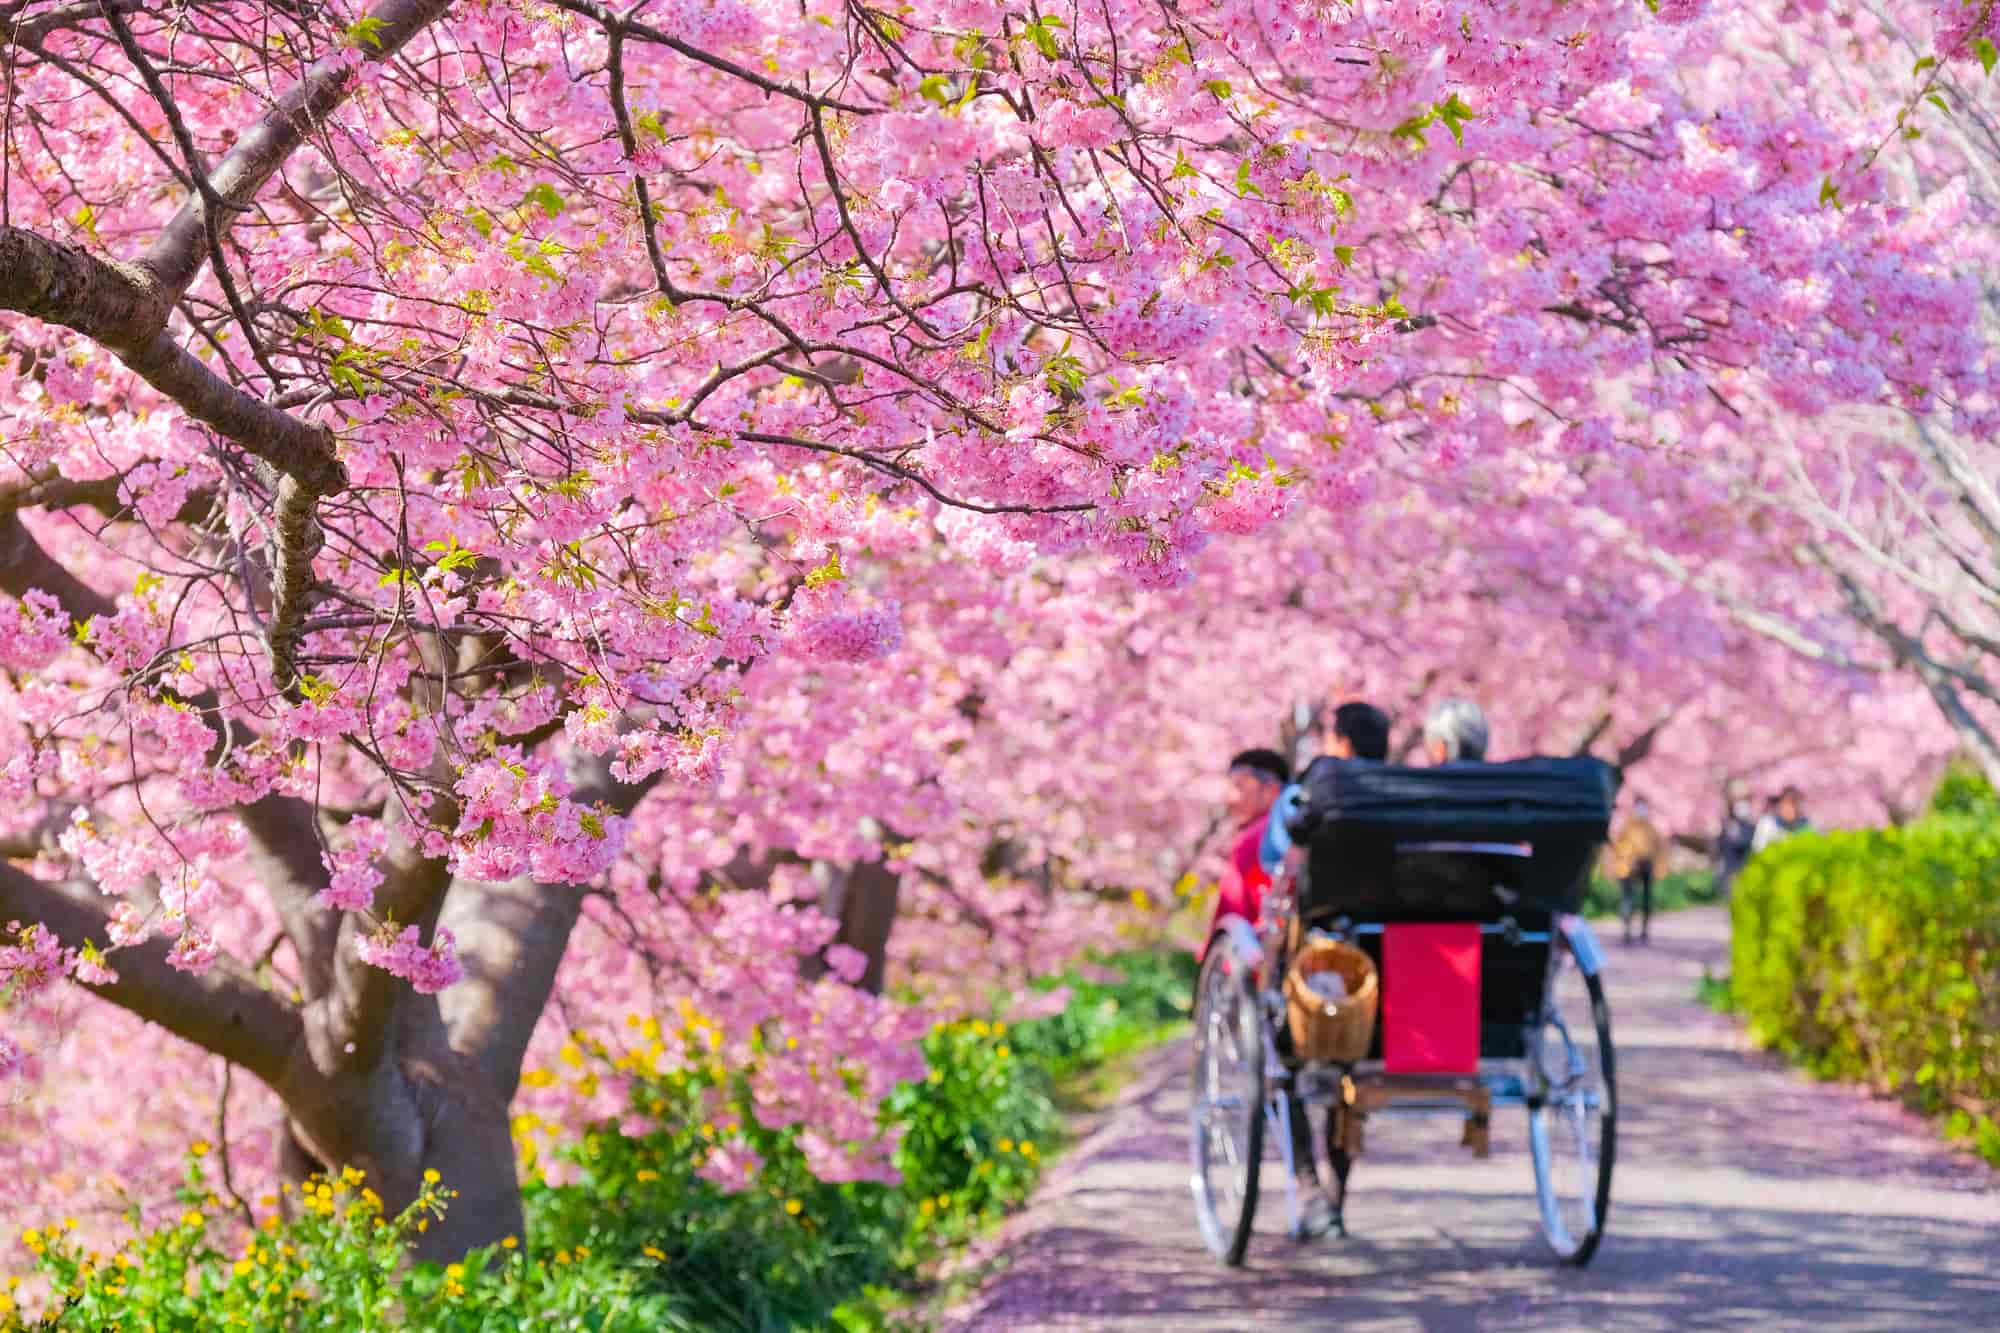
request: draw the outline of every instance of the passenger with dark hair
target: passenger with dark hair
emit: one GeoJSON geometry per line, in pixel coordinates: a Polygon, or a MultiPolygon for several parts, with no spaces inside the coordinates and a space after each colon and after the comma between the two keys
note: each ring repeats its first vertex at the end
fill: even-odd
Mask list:
{"type": "MultiPolygon", "coordinates": [[[[1321,730],[1321,751],[1324,756],[1339,759],[1387,760],[1391,723],[1388,714],[1376,706],[1360,701],[1348,701],[1334,709],[1321,730]]],[[[1302,783],[1286,787],[1273,806],[1259,851],[1259,862],[1267,875],[1275,874],[1292,844],[1288,823],[1304,800],[1305,792],[1302,783]]]]}
{"type": "MultiPolygon", "coordinates": [[[[1288,1094],[1291,1136],[1302,1196],[1301,1232],[1308,1237],[1343,1228],[1341,1219],[1349,1160],[1331,1136],[1334,1127],[1329,1122],[1327,1147],[1336,1180],[1330,1191],[1319,1176],[1306,1105],[1293,1092],[1288,1094]]],[[[1322,757],[1344,760],[1386,761],[1392,720],[1381,708],[1351,699],[1324,716],[1319,740],[1322,757]]],[[[1274,875],[1293,846],[1287,822],[1305,801],[1305,787],[1296,783],[1285,787],[1272,807],[1257,854],[1264,875],[1274,875]]]]}
{"type": "Polygon", "coordinates": [[[1274,800],[1290,780],[1289,766],[1279,753],[1269,749],[1250,749],[1233,756],[1228,769],[1229,794],[1226,812],[1237,828],[1227,865],[1219,884],[1216,908],[1210,929],[1210,938],[1225,916],[1235,915],[1254,925],[1258,919],[1264,890],[1270,885],[1269,876],[1260,865],[1257,854],[1274,800]]]}

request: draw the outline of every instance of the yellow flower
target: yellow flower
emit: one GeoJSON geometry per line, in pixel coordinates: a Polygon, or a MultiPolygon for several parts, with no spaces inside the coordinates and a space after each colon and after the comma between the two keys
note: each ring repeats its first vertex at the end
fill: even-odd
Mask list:
{"type": "Polygon", "coordinates": [[[183,1214],[181,1221],[182,1225],[193,1228],[201,1227],[205,1220],[200,1211],[190,1210],[183,1214]]]}
{"type": "Polygon", "coordinates": [[[996,1021],[993,1025],[993,1032],[995,1036],[1004,1036],[1008,1028],[1008,1024],[1003,1021],[996,1021]]]}
{"type": "Polygon", "coordinates": [[[1010,1048],[1007,1044],[1003,1043],[997,1049],[997,1057],[1002,1060],[1010,1058],[1011,1053],[1010,1048]]]}
{"type": "Polygon", "coordinates": [[[665,1253],[653,1245],[648,1244],[642,1248],[642,1253],[647,1256],[657,1261],[665,1261],[666,1257],[665,1253]]]}
{"type": "Polygon", "coordinates": [[[519,1243],[517,1237],[510,1235],[503,1238],[500,1243],[503,1249],[509,1250],[513,1250],[517,1248],[519,1243]]]}
{"type": "Polygon", "coordinates": [[[795,1216],[799,1215],[802,1210],[802,1204],[800,1200],[796,1199],[788,1199],[784,1206],[785,1211],[788,1215],[795,1216]]]}
{"type": "Polygon", "coordinates": [[[1015,1145],[1011,1138],[1001,1138],[996,1145],[999,1152],[1004,1153],[1009,1153],[1013,1151],[1015,1145]]]}
{"type": "Polygon", "coordinates": [[[943,1194],[938,1197],[938,1205],[940,1209],[948,1209],[951,1205],[951,1197],[947,1194],[943,1194]]]}
{"type": "Polygon", "coordinates": [[[1032,1141],[1023,1141],[1019,1146],[1019,1150],[1022,1155],[1026,1157],[1033,1158],[1036,1154],[1036,1150],[1032,1141]]]}
{"type": "Polygon", "coordinates": [[[463,1264],[452,1264],[446,1267],[446,1276],[455,1280],[463,1279],[465,1271],[463,1264]]]}
{"type": "Polygon", "coordinates": [[[923,1216],[928,1217],[934,1213],[936,1205],[932,1199],[926,1198],[920,1202],[920,1212],[923,1216]]]}
{"type": "Polygon", "coordinates": [[[660,1177],[660,1173],[651,1169],[641,1169],[635,1173],[635,1178],[642,1183],[657,1181],[660,1177]]]}
{"type": "Polygon", "coordinates": [[[570,1256],[568,1250],[559,1250],[554,1257],[556,1264],[560,1266],[567,1265],[571,1262],[570,1256]]]}
{"type": "Polygon", "coordinates": [[[255,1268],[253,1261],[246,1257],[236,1261],[232,1267],[234,1275],[238,1277],[245,1277],[255,1268]]]}
{"type": "Polygon", "coordinates": [[[211,1145],[205,1141],[198,1141],[190,1146],[190,1153],[197,1158],[205,1157],[211,1150],[211,1145]]]}
{"type": "Polygon", "coordinates": [[[588,1257],[590,1251],[587,1246],[579,1244],[575,1248],[575,1253],[578,1258],[588,1257]]]}
{"type": "Polygon", "coordinates": [[[433,1185],[438,1184],[441,1180],[441,1176],[439,1172],[434,1169],[426,1169],[423,1174],[423,1179],[424,1183],[433,1185]]]}

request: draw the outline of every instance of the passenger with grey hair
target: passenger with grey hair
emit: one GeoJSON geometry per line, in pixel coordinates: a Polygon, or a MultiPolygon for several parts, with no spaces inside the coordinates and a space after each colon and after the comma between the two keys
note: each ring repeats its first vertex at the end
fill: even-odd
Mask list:
{"type": "Polygon", "coordinates": [[[1489,738],[1488,721],[1478,705],[1467,699],[1454,697],[1445,699],[1434,705],[1427,716],[1424,728],[1425,747],[1433,764],[1441,764],[1456,761],[1478,762],[1485,759],[1489,738]]]}

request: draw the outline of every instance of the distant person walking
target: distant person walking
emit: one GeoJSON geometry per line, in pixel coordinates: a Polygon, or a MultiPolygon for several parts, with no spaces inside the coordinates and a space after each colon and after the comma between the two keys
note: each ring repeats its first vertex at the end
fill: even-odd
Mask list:
{"type": "Polygon", "coordinates": [[[1775,808],[1760,820],[1754,832],[1751,849],[1754,854],[1795,833],[1810,830],[1812,826],[1804,812],[1802,795],[1796,786],[1787,786],[1778,798],[1775,808]]]}
{"type": "Polygon", "coordinates": [[[1640,919],[1639,942],[1649,943],[1654,885],[1659,872],[1664,851],[1662,836],[1650,820],[1648,803],[1642,798],[1635,800],[1630,818],[1623,825],[1612,844],[1609,869],[1620,888],[1620,914],[1624,944],[1633,944],[1633,918],[1636,911],[1640,919]]]}
{"type": "Polygon", "coordinates": [[[1717,836],[1714,859],[1714,872],[1718,896],[1725,901],[1729,899],[1734,881],[1751,856],[1756,829],[1750,802],[1737,795],[1726,808],[1722,826],[1717,836]]]}

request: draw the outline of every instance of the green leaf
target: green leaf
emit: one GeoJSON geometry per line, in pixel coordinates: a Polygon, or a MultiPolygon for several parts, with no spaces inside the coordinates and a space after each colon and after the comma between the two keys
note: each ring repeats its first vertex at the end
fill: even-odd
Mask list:
{"type": "Polygon", "coordinates": [[[1064,25],[1062,20],[1054,17],[1042,17],[1027,23],[1024,30],[1026,34],[1044,57],[1055,59],[1061,54],[1056,38],[1056,30],[1064,25]]]}
{"type": "Polygon", "coordinates": [[[1423,131],[1437,119],[1435,109],[1427,109],[1422,112],[1407,119],[1390,131],[1392,137],[1411,139],[1417,147],[1427,147],[1427,138],[1423,131]]]}
{"type": "Polygon", "coordinates": [[[668,132],[660,115],[653,111],[644,111],[633,118],[635,133],[645,135],[664,143],[668,138],[668,132]]]}
{"type": "Polygon", "coordinates": [[[1228,100],[1233,94],[1232,85],[1226,80],[1209,80],[1204,82],[1203,87],[1219,100],[1228,100]]]}
{"type": "Polygon", "coordinates": [[[1912,69],[1912,76],[1920,74],[1927,70],[1936,66],[1938,62],[1935,56],[1926,56],[1916,61],[1912,69]]]}
{"type": "Polygon", "coordinates": [[[385,19],[370,16],[358,19],[343,30],[343,37],[348,46],[370,46],[379,50],[382,46],[380,31],[385,25],[385,19]]]}
{"type": "Polygon", "coordinates": [[[1983,36],[1976,39],[1973,45],[1973,52],[1981,64],[1986,74],[1991,75],[1995,67],[1996,63],[2000,63],[2000,53],[1992,39],[1983,36]]]}
{"type": "Polygon", "coordinates": [[[531,203],[539,205],[551,220],[564,212],[565,203],[562,197],[549,182],[538,182],[525,193],[521,202],[525,205],[531,203]]]}
{"type": "Polygon", "coordinates": [[[816,568],[808,572],[805,582],[808,588],[817,588],[843,580],[845,576],[838,550],[831,550],[826,561],[816,568]]]}
{"type": "Polygon", "coordinates": [[[1830,205],[1837,209],[1840,208],[1839,191],[1829,175],[1823,179],[1818,196],[1819,204],[1823,207],[1830,205]]]}
{"type": "Polygon", "coordinates": [[[1236,187],[1240,198],[1252,195],[1263,198],[1263,192],[1251,181],[1251,162],[1246,159],[1240,162],[1236,178],[1236,187]]]}
{"type": "Polygon", "coordinates": [[[1472,110],[1461,101],[1455,91],[1444,101],[1434,107],[1438,119],[1444,124],[1458,144],[1463,144],[1462,129],[1463,125],[1476,119],[1472,110]]]}
{"type": "Polygon", "coordinates": [[[1337,245],[1333,247],[1336,259],[1344,268],[1352,265],[1356,247],[1349,245],[1337,245]]]}

